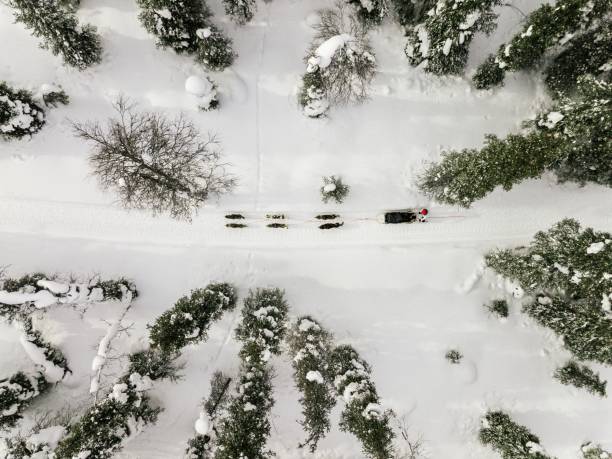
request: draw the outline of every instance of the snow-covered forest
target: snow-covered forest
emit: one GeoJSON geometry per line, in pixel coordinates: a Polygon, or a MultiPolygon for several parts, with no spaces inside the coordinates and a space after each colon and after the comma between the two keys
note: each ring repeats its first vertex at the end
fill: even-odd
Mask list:
{"type": "Polygon", "coordinates": [[[612,459],[612,408],[608,385],[612,372],[612,4],[606,0],[4,0],[0,10],[0,459],[286,459],[612,459]]]}

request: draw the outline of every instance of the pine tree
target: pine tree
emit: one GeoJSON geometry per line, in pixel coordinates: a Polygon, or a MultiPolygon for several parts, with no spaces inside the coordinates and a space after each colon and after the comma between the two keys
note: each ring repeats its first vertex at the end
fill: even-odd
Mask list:
{"type": "Polygon", "coordinates": [[[381,24],[382,20],[388,14],[386,2],[385,0],[346,0],[346,3],[351,4],[356,10],[357,17],[364,26],[369,27],[381,24]]]}
{"type": "Polygon", "coordinates": [[[493,7],[500,4],[502,0],[439,0],[428,13],[428,17],[421,23],[414,26],[409,32],[405,52],[411,65],[416,66],[425,62],[425,70],[436,75],[457,75],[462,74],[467,61],[470,44],[475,34],[480,31],[488,33],[493,29],[496,15],[492,13],[493,7]]]}
{"type": "Polygon", "coordinates": [[[330,431],[329,415],[336,402],[332,391],[330,370],[327,359],[331,351],[331,334],[310,316],[301,316],[294,324],[287,339],[289,345],[294,373],[294,381],[302,396],[300,400],[302,407],[303,419],[301,423],[308,436],[300,447],[308,446],[311,452],[315,452],[319,441],[330,431]]]}
{"type": "Polygon", "coordinates": [[[257,5],[254,0],[223,0],[226,14],[237,24],[244,25],[251,21],[257,8],[257,5]]]}
{"type": "Polygon", "coordinates": [[[146,30],[157,37],[157,46],[164,48],[171,48],[179,54],[196,54],[196,60],[212,71],[222,70],[233,63],[235,56],[232,49],[232,40],[224,35],[212,22],[212,13],[204,1],[200,0],[137,0],[141,10],[139,18],[146,30]]]}
{"type": "Polygon", "coordinates": [[[609,0],[559,0],[553,5],[545,4],[531,13],[528,17],[521,32],[515,35],[509,43],[501,45],[495,57],[489,57],[479,68],[474,78],[475,86],[480,89],[502,84],[507,71],[516,71],[534,68],[541,60],[545,53],[556,45],[563,45],[577,38],[595,22],[604,17],[610,11],[611,5],[609,0]]]}
{"type": "Polygon", "coordinates": [[[428,12],[435,7],[437,0],[391,0],[391,4],[395,18],[399,24],[406,27],[413,26],[422,22],[426,19],[428,12]]]}
{"type": "Polygon", "coordinates": [[[371,378],[371,369],[367,362],[361,358],[355,349],[348,345],[343,345],[335,348],[330,355],[330,363],[334,378],[334,386],[337,396],[342,397],[346,403],[341,415],[340,426],[341,430],[350,432],[358,438],[361,443],[364,454],[368,457],[374,459],[390,459],[394,457],[393,444],[394,432],[390,426],[391,412],[382,408],[376,388],[371,378]]]}
{"type": "Polygon", "coordinates": [[[564,366],[557,369],[554,374],[555,378],[565,385],[572,385],[578,388],[584,388],[589,392],[604,397],[606,396],[606,386],[607,382],[601,380],[598,374],[586,366],[573,361],[569,361],[564,366]]]}
{"type": "Polygon", "coordinates": [[[541,448],[539,438],[533,434],[525,427],[514,422],[509,415],[501,411],[489,411],[482,420],[482,427],[479,434],[480,441],[485,445],[490,446],[498,452],[503,459],[551,459],[541,448]]]}
{"type": "Polygon", "coordinates": [[[7,139],[17,139],[27,135],[31,135],[39,131],[45,123],[45,115],[44,110],[33,100],[33,96],[29,91],[12,89],[6,82],[0,82],[0,138],[7,139]]]}
{"type": "Polygon", "coordinates": [[[61,55],[65,64],[83,70],[92,65],[99,63],[102,57],[102,49],[100,39],[96,32],[96,28],[90,25],[80,26],[74,13],[62,7],[57,0],[9,0],[9,5],[13,7],[16,21],[24,24],[27,28],[31,29],[34,36],[42,39],[41,47],[49,50],[55,55],[61,55]]]}
{"type": "Polygon", "coordinates": [[[22,417],[22,412],[32,401],[35,398],[46,391],[50,386],[46,380],[43,372],[37,372],[29,374],[20,371],[9,378],[0,380],[0,429],[13,427],[22,417]]]}
{"type": "Polygon", "coordinates": [[[488,134],[484,148],[445,152],[440,163],[430,165],[420,178],[419,185],[423,191],[440,202],[468,207],[475,201],[482,198],[499,186],[507,191],[525,179],[538,177],[546,170],[553,170],[561,182],[572,181],[579,183],[593,182],[612,187],[612,141],[609,135],[609,128],[612,124],[612,84],[586,77],[578,81],[578,97],[570,99],[565,98],[555,104],[552,109],[542,113],[532,122],[527,123],[528,131],[523,134],[512,134],[503,139],[488,134]]]}
{"type": "Polygon", "coordinates": [[[579,222],[568,219],[560,222],[547,231],[538,232],[529,247],[518,250],[498,250],[485,255],[486,265],[502,276],[516,282],[529,294],[534,294],[535,298],[524,306],[523,311],[543,326],[550,328],[562,338],[565,346],[579,359],[612,364],[612,322],[609,317],[612,298],[612,278],[607,274],[612,262],[612,234],[604,232],[597,232],[589,228],[581,231],[579,222]]]}

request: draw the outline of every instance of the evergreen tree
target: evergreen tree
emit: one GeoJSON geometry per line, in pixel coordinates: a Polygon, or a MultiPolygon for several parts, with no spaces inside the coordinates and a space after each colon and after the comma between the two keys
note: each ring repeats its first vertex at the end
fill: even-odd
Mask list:
{"type": "Polygon", "coordinates": [[[435,7],[437,0],[391,0],[391,5],[395,17],[399,24],[406,27],[413,26],[422,22],[426,19],[428,12],[435,7]]]}
{"type": "Polygon", "coordinates": [[[589,181],[612,187],[612,140],[609,135],[609,129],[612,124],[612,85],[592,78],[581,78],[578,83],[578,97],[571,99],[565,98],[557,103],[552,109],[539,115],[534,122],[527,123],[528,131],[523,134],[510,134],[504,140],[488,134],[484,148],[445,152],[440,163],[430,165],[419,181],[420,189],[440,202],[468,207],[475,201],[482,198],[499,186],[506,190],[526,179],[539,177],[546,169],[555,171],[560,181],[572,181],[583,184],[589,181]]]}
{"type": "Polygon", "coordinates": [[[503,459],[552,459],[542,449],[539,438],[533,434],[525,427],[514,422],[509,415],[501,411],[489,411],[482,420],[482,427],[479,434],[480,442],[496,450],[503,459]]]}
{"type": "Polygon", "coordinates": [[[223,0],[226,14],[238,25],[244,25],[252,20],[257,7],[255,0],[223,0]]]}
{"type": "Polygon", "coordinates": [[[531,13],[528,17],[521,32],[515,35],[509,43],[501,45],[495,57],[489,57],[479,68],[474,78],[475,86],[482,89],[501,84],[505,76],[505,72],[530,69],[540,62],[546,51],[557,45],[565,44],[568,37],[570,42],[586,30],[594,22],[604,17],[610,11],[611,5],[609,0],[559,0],[553,5],[545,4],[531,13]]]}
{"type": "Polygon", "coordinates": [[[564,345],[581,360],[592,360],[612,365],[612,322],[609,317],[612,298],[612,278],[607,274],[612,263],[612,243],[612,234],[593,231],[590,227],[581,232],[578,221],[568,219],[560,222],[547,231],[537,233],[529,247],[516,250],[497,250],[486,255],[485,260],[487,265],[499,274],[518,283],[528,293],[537,295],[532,301],[524,306],[524,311],[542,325],[548,327],[563,338],[564,345]]]}
{"type": "Polygon", "coordinates": [[[16,21],[24,24],[27,28],[31,29],[34,36],[42,39],[41,47],[49,50],[55,55],[61,55],[65,64],[82,70],[101,61],[102,49],[100,39],[96,32],[96,28],[90,25],[80,26],[74,12],[64,8],[55,0],[9,0],[9,5],[13,7],[16,21]]]}
{"type": "Polygon", "coordinates": [[[22,418],[22,412],[33,400],[50,387],[42,372],[37,372],[29,374],[20,371],[9,378],[0,380],[0,429],[4,429],[12,427],[22,418]]]}
{"type": "Polygon", "coordinates": [[[219,319],[226,311],[233,310],[236,304],[237,296],[233,286],[225,283],[211,284],[205,288],[193,290],[190,295],[180,298],[171,309],[166,310],[155,322],[150,328],[150,340],[153,347],[158,348],[167,353],[177,352],[188,344],[195,344],[207,338],[207,332],[213,322],[219,319]]]}
{"type": "Polygon", "coordinates": [[[315,452],[319,441],[330,431],[329,415],[336,402],[332,390],[330,369],[327,360],[331,350],[331,334],[310,316],[304,316],[297,319],[292,327],[287,340],[289,345],[293,368],[295,384],[302,395],[300,401],[302,408],[303,419],[301,423],[308,436],[300,447],[308,446],[311,452],[315,452]]]}
{"type": "Polygon", "coordinates": [[[382,20],[387,14],[387,6],[385,0],[346,0],[346,3],[351,4],[356,10],[357,17],[364,26],[369,27],[381,24],[382,20]]]}
{"type": "Polygon", "coordinates": [[[340,429],[351,433],[357,437],[361,443],[364,454],[368,457],[374,459],[390,459],[394,457],[393,444],[394,433],[390,425],[391,411],[382,409],[376,388],[371,378],[371,369],[367,362],[361,358],[355,349],[347,345],[335,347],[330,356],[330,363],[334,378],[334,386],[337,396],[342,397],[345,403],[345,407],[341,415],[340,429]]]}
{"type": "Polygon", "coordinates": [[[606,451],[599,445],[594,444],[590,442],[585,442],[581,447],[581,451],[583,459],[608,459],[612,458],[612,454],[606,451]]]}
{"type": "Polygon", "coordinates": [[[203,64],[209,70],[222,70],[232,64],[235,56],[232,50],[232,40],[225,36],[217,27],[212,24],[212,13],[204,1],[200,0],[137,0],[141,10],[139,18],[146,30],[157,37],[157,46],[164,48],[168,47],[180,54],[195,54],[197,61],[203,64]]]}
{"type": "Polygon", "coordinates": [[[15,139],[34,134],[40,130],[45,123],[45,114],[43,109],[34,101],[31,92],[24,90],[17,90],[12,88],[5,82],[0,82],[0,138],[7,139],[15,139]]]}
{"type": "Polygon", "coordinates": [[[604,397],[606,396],[606,386],[607,382],[601,380],[598,374],[586,366],[573,361],[569,361],[564,366],[557,369],[554,374],[555,378],[565,385],[572,385],[578,388],[584,388],[589,392],[604,397]]]}
{"type": "Polygon", "coordinates": [[[481,31],[488,33],[493,29],[496,15],[492,13],[493,7],[500,4],[502,0],[439,0],[429,12],[427,18],[421,23],[414,26],[409,32],[405,52],[411,65],[416,66],[425,62],[425,70],[438,75],[457,75],[462,74],[467,61],[470,43],[477,32],[481,31]]]}

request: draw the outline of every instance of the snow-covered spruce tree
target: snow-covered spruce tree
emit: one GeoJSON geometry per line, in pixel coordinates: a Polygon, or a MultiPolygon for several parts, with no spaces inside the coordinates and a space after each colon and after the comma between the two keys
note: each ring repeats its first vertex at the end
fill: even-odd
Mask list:
{"type": "Polygon", "coordinates": [[[103,188],[116,191],[123,206],[130,209],[149,209],[155,214],[167,212],[174,218],[190,220],[199,207],[212,196],[217,196],[231,191],[237,180],[226,173],[217,142],[214,138],[203,139],[194,123],[182,115],[172,119],[160,112],[138,112],[125,98],[120,98],[114,105],[118,116],[109,120],[106,129],[98,122],[73,125],[77,136],[94,144],[94,150],[89,159],[93,172],[103,188]]]}
{"type": "Polygon", "coordinates": [[[172,308],[167,310],[160,316],[156,320],[150,328],[150,341],[152,346],[168,353],[179,352],[185,345],[198,343],[207,338],[207,333],[212,323],[216,321],[227,311],[233,310],[236,305],[237,297],[235,289],[231,284],[223,283],[213,283],[202,289],[193,290],[188,296],[181,297],[172,308]]]}
{"type": "Polygon", "coordinates": [[[599,445],[594,444],[590,442],[585,442],[581,447],[581,451],[583,459],[608,459],[612,458],[612,454],[606,451],[599,445]]]}
{"type": "Polygon", "coordinates": [[[612,66],[609,59],[612,54],[612,21],[606,21],[595,28],[572,39],[547,67],[545,71],[545,82],[552,93],[558,96],[572,94],[580,77],[587,74],[596,76],[598,80],[610,82],[612,78],[612,66]]]}
{"type": "Polygon", "coordinates": [[[323,185],[320,189],[321,197],[323,202],[326,203],[332,200],[339,204],[341,204],[347,196],[350,190],[349,185],[345,184],[340,176],[333,175],[328,177],[323,177],[323,185]]]}
{"type": "Polygon", "coordinates": [[[102,49],[100,39],[96,32],[96,28],[90,25],[80,26],[74,12],[65,8],[56,0],[9,0],[9,5],[13,8],[16,21],[22,23],[28,28],[32,30],[33,35],[42,40],[41,46],[49,50],[55,55],[61,55],[65,64],[82,70],[101,61],[102,49]]]}
{"type": "Polygon", "coordinates": [[[603,232],[597,232],[589,228],[581,232],[579,222],[568,219],[555,224],[550,230],[537,233],[529,247],[515,250],[498,250],[485,255],[486,264],[500,275],[516,282],[528,293],[535,294],[535,298],[524,306],[523,310],[540,324],[550,328],[563,338],[564,345],[581,360],[591,360],[612,365],[612,323],[610,316],[612,297],[612,279],[607,272],[612,264],[612,234],[603,232]]]}
{"type": "Polygon", "coordinates": [[[270,433],[270,412],[274,403],[272,391],[272,371],[268,363],[271,354],[278,354],[286,332],[288,306],[281,289],[258,289],[250,292],[244,303],[241,322],[236,330],[236,338],[242,342],[240,357],[242,361],[235,394],[230,401],[226,416],[221,422],[215,447],[215,459],[264,459],[274,455],[265,447],[270,433]]]}
{"type": "Polygon", "coordinates": [[[223,0],[225,12],[237,25],[244,25],[251,21],[257,8],[257,3],[253,0],[223,0]]]}
{"type": "Polygon", "coordinates": [[[113,387],[110,393],[91,407],[77,422],[71,425],[55,451],[55,459],[70,459],[84,457],[91,459],[109,459],[121,449],[126,438],[136,433],[145,426],[155,422],[161,409],[153,406],[146,392],[152,387],[152,381],[168,378],[172,379],[177,377],[177,368],[174,363],[175,356],[154,349],[140,352],[131,355],[128,369],[113,387]]]}
{"type": "Polygon", "coordinates": [[[387,0],[344,0],[349,4],[353,6],[356,11],[356,15],[359,20],[365,27],[369,27],[379,25],[388,12],[387,0]]]}
{"type": "Polygon", "coordinates": [[[229,390],[232,379],[220,371],[217,371],[212,375],[210,395],[204,401],[202,410],[198,419],[195,423],[196,435],[188,441],[188,446],[186,450],[186,459],[212,459],[214,456],[214,446],[216,442],[216,435],[218,431],[218,425],[220,421],[224,417],[230,398],[230,390],[229,390]]]}
{"type": "Polygon", "coordinates": [[[4,459],[53,459],[53,450],[56,448],[57,444],[65,432],[65,426],[61,424],[47,424],[47,420],[43,420],[42,426],[36,425],[32,430],[25,434],[20,432],[4,439],[4,450],[5,454],[4,459]]]}
{"type": "Polygon", "coordinates": [[[565,385],[572,385],[578,388],[583,388],[592,394],[596,394],[602,397],[606,397],[606,386],[607,382],[600,379],[599,375],[589,368],[574,361],[569,361],[563,366],[557,369],[554,374],[555,378],[565,385]]]}
{"type": "Polygon", "coordinates": [[[331,370],[334,377],[334,386],[337,396],[342,397],[345,403],[345,407],[341,414],[340,429],[351,433],[357,437],[361,443],[364,454],[368,457],[374,459],[389,459],[393,457],[393,445],[394,433],[390,424],[392,413],[382,408],[376,388],[371,378],[371,369],[368,363],[360,357],[356,350],[347,344],[334,348],[330,357],[331,370]]]}
{"type": "Polygon", "coordinates": [[[4,429],[12,427],[22,418],[22,411],[38,396],[48,390],[50,386],[42,372],[38,371],[31,373],[26,373],[21,371],[16,373],[9,378],[0,380],[0,429],[4,429]]]}
{"type": "Polygon", "coordinates": [[[609,129],[612,124],[612,84],[597,80],[591,77],[582,77],[578,83],[578,97],[570,99],[565,98],[555,104],[553,108],[542,113],[534,121],[526,123],[527,131],[521,134],[510,134],[504,140],[492,135],[487,135],[485,145],[480,149],[468,149],[446,152],[439,163],[430,165],[418,181],[421,190],[440,202],[468,207],[475,201],[482,198],[499,186],[506,190],[526,179],[539,177],[546,170],[553,170],[561,181],[572,181],[583,184],[589,181],[612,187],[612,141],[609,135],[609,129]]]}
{"type": "Polygon", "coordinates": [[[306,57],[307,68],[302,80],[302,85],[298,100],[307,116],[315,118],[325,116],[331,104],[344,104],[350,102],[362,102],[366,99],[369,85],[376,71],[376,61],[366,35],[366,30],[355,18],[342,3],[337,3],[334,8],[319,11],[320,21],[315,28],[315,36],[306,57]]]}
{"type": "Polygon", "coordinates": [[[200,0],[137,0],[141,10],[139,18],[146,30],[157,37],[157,46],[164,48],[169,47],[178,53],[195,54],[197,60],[210,70],[221,70],[232,64],[235,57],[232,48],[232,41],[211,23],[212,13],[204,1],[200,0]]]}
{"type": "Polygon", "coordinates": [[[493,7],[500,4],[502,0],[439,0],[428,13],[426,19],[412,28],[409,32],[405,52],[411,65],[416,66],[423,63],[426,71],[439,75],[458,75],[463,73],[467,61],[470,44],[475,34],[480,31],[488,33],[494,28],[496,16],[492,11],[493,7]]]}
{"type": "Polygon", "coordinates": [[[531,13],[528,17],[521,32],[514,36],[509,43],[500,46],[496,56],[488,58],[479,68],[473,79],[475,86],[480,89],[502,84],[507,71],[514,71],[530,69],[540,62],[546,51],[557,45],[565,44],[573,38],[577,37],[596,21],[604,18],[611,8],[609,0],[559,0],[553,5],[545,4],[531,13]]]}
{"type": "Polygon", "coordinates": [[[5,82],[0,82],[0,138],[7,139],[16,139],[33,134],[39,131],[45,123],[45,114],[43,109],[34,101],[33,96],[29,91],[23,90],[18,90],[11,87],[5,82]]]}
{"type": "Polygon", "coordinates": [[[331,378],[328,360],[331,350],[331,334],[310,316],[301,316],[293,325],[287,338],[294,372],[294,381],[301,394],[300,402],[302,406],[303,420],[300,422],[308,437],[299,447],[308,447],[312,453],[316,450],[318,443],[330,431],[330,424],[329,415],[336,402],[330,382],[331,378]]]}
{"type": "Polygon", "coordinates": [[[393,11],[393,15],[399,24],[406,27],[415,25],[423,22],[426,18],[428,13],[436,4],[438,0],[390,0],[391,8],[393,11]]]}
{"type": "Polygon", "coordinates": [[[541,447],[539,438],[533,434],[525,427],[514,422],[509,415],[501,411],[488,411],[482,421],[482,426],[479,434],[479,438],[482,443],[491,447],[497,451],[503,459],[551,459],[541,447]]]}

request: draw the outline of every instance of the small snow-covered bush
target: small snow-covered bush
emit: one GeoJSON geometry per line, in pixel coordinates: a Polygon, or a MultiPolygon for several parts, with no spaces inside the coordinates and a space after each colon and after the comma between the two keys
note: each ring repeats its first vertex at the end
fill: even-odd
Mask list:
{"type": "Polygon", "coordinates": [[[193,75],[188,77],[185,83],[185,90],[197,98],[199,102],[198,108],[203,111],[208,111],[216,109],[219,107],[219,103],[216,84],[207,76],[200,77],[193,75]]]}
{"type": "Polygon", "coordinates": [[[542,448],[538,437],[530,432],[527,428],[514,422],[509,415],[501,411],[489,411],[482,420],[482,425],[479,435],[480,440],[483,444],[491,447],[499,453],[503,459],[551,459],[542,448]]]}
{"type": "Polygon", "coordinates": [[[257,3],[253,0],[223,0],[225,12],[237,25],[244,25],[251,21],[257,8],[257,3]]]}
{"type": "Polygon", "coordinates": [[[333,175],[328,177],[323,177],[323,185],[320,189],[321,197],[323,202],[326,203],[332,200],[339,204],[341,204],[348,195],[350,190],[349,185],[345,184],[340,176],[333,175]]]}
{"type": "Polygon", "coordinates": [[[100,38],[97,34],[96,28],[90,25],[79,26],[78,19],[72,10],[64,8],[57,0],[9,0],[9,5],[13,8],[16,21],[24,24],[27,28],[31,29],[34,36],[42,39],[41,47],[49,50],[55,55],[61,55],[65,64],[82,70],[101,61],[102,55],[102,49],[100,38]]]}
{"type": "Polygon", "coordinates": [[[89,161],[103,189],[112,189],[119,194],[119,199],[125,208],[149,209],[154,213],[169,212],[173,218],[189,220],[202,204],[212,196],[217,196],[231,191],[237,181],[226,173],[215,138],[203,139],[195,125],[183,115],[170,119],[160,112],[139,112],[121,97],[115,104],[117,117],[109,120],[106,129],[98,122],[73,125],[77,136],[95,145],[89,161]]]}
{"type": "Polygon", "coordinates": [[[455,364],[459,364],[462,358],[463,358],[463,354],[459,351],[455,349],[453,349],[446,352],[445,357],[450,363],[455,364]]]}
{"type": "Polygon", "coordinates": [[[318,443],[329,431],[330,427],[329,415],[336,402],[331,385],[331,378],[328,360],[331,350],[331,334],[310,316],[299,317],[291,329],[287,339],[290,351],[294,373],[294,381],[301,394],[300,402],[302,406],[303,420],[300,422],[306,432],[307,438],[299,447],[308,446],[311,452],[316,451],[318,443]]]}
{"type": "Polygon", "coordinates": [[[612,278],[607,274],[612,263],[612,234],[605,232],[597,232],[590,228],[582,230],[577,220],[565,219],[548,230],[536,233],[533,241],[528,247],[514,250],[497,250],[485,255],[486,265],[502,276],[515,282],[527,293],[534,294],[535,298],[524,306],[523,311],[542,325],[550,328],[563,338],[564,345],[581,360],[592,360],[612,365],[612,323],[610,316],[612,297],[612,278]]]}
{"type": "Polygon", "coordinates": [[[71,372],[66,358],[60,350],[46,341],[44,339],[40,331],[35,330],[31,317],[26,317],[20,324],[23,332],[22,339],[22,343],[29,357],[38,365],[44,367],[46,379],[50,382],[56,382],[64,378],[66,374],[71,372]]]}
{"type": "Polygon", "coordinates": [[[557,369],[553,376],[563,384],[568,385],[572,385],[578,388],[584,388],[589,392],[593,394],[597,394],[602,397],[606,397],[606,386],[607,382],[601,380],[598,374],[586,366],[573,361],[569,361],[564,366],[557,369]]]}
{"type": "Polygon", "coordinates": [[[22,417],[22,411],[37,397],[44,392],[50,387],[43,373],[42,372],[26,373],[21,371],[16,373],[9,378],[0,380],[0,429],[13,427],[22,417]]]}
{"type": "Polygon", "coordinates": [[[6,454],[5,459],[54,459],[54,451],[59,441],[66,431],[64,425],[51,425],[43,428],[36,428],[27,435],[19,434],[4,439],[6,454]]]}
{"type": "Polygon", "coordinates": [[[17,90],[12,88],[5,82],[0,82],[0,138],[7,139],[15,139],[34,134],[40,130],[45,123],[45,114],[43,109],[34,101],[33,96],[30,92],[23,90],[17,90]]]}
{"type": "Polygon", "coordinates": [[[405,53],[411,65],[416,66],[423,63],[426,71],[439,75],[458,75],[463,73],[468,57],[470,43],[477,32],[489,32],[493,29],[496,15],[492,13],[493,7],[500,4],[502,0],[439,0],[429,11],[425,20],[411,29],[408,34],[408,39],[405,49],[405,53]]]}
{"type": "Polygon", "coordinates": [[[95,404],[75,423],[70,426],[66,435],[60,442],[55,452],[57,459],[85,458],[92,459],[109,459],[121,449],[127,437],[135,434],[145,426],[155,422],[161,409],[153,406],[147,392],[151,389],[153,381],[165,378],[176,378],[177,369],[173,362],[174,356],[154,350],[138,352],[130,356],[130,364],[128,369],[112,388],[111,392],[106,397],[95,404]]]}
{"type": "Polygon", "coordinates": [[[168,353],[179,352],[185,345],[197,343],[207,338],[207,332],[211,325],[227,311],[234,309],[237,298],[235,289],[232,285],[225,283],[209,284],[206,288],[193,290],[190,295],[180,298],[171,309],[166,310],[154,323],[150,328],[150,341],[152,346],[168,353]]]}
{"type": "Polygon", "coordinates": [[[571,181],[581,184],[592,182],[612,187],[612,142],[609,135],[609,128],[612,124],[612,84],[589,77],[579,79],[577,96],[571,99],[563,98],[550,109],[538,115],[535,120],[527,123],[528,130],[521,134],[510,134],[504,139],[487,134],[483,148],[444,152],[441,162],[430,165],[419,179],[419,185],[422,191],[442,203],[469,207],[473,202],[482,198],[499,186],[507,191],[525,179],[539,177],[546,169],[555,172],[560,182],[571,181]]]}
{"type": "Polygon", "coordinates": [[[369,27],[380,24],[388,12],[387,4],[387,0],[345,0],[346,2],[354,7],[356,11],[356,15],[359,20],[364,26],[369,27]]]}
{"type": "Polygon", "coordinates": [[[325,115],[331,104],[342,104],[350,102],[363,102],[367,97],[368,87],[376,71],[376,61],[366,35],[366,31],[347,10],[342,4],[337,4],[335,8],[320,10],[320,22],[315,28],[315,36],[305,60],[308,66],[302,80],[302,85],[299,95],[299,102],[307,116],[317,118],[325,115]]]}
{"type": "Polygon", "coordinates": [[[178,53],[195,54],[197,60],[210,70],[221,70],[230,65],[234,59],[231,40],[211,23],[212,13],[203,0],[137,0],[141,10],[139,18],[146,30],[157,37],[157,46],[164,48],[169,47],[178,53]]]}
{"type": "Polygon", "coordinates": [[[497,55],[489,57],[479,68],[474,79],[477,88],[486,88],[502,84],[507,71],[514,71],[530,69],[540,62],[546,51],[558,45],[564,45],[580,36],[592,24],[610,12],[611,6],[609,0],[559,0],[553,5],[546,3],[531,13],[524,24],[522,31],[515,35],[509,43],[500,45],[497,55]]]}
{"type": "Polygon", "coordinates": [[[368,457],[374,459],[389,459],[393,457],[393,440],[395,435],[390,425],[392,413],[381,406],[379,397],[371,377],[371,369],[367,362],[361,358],[355,349],[347,345],[335,347],[330,357],[330,363],[334,378],[334,386],[337,396],[342,397],[345,403],[345,407],[341,415],[340,428],[351,433],[357,437],[361,443],[364,454],[368,457]]]}
{"type": "Polygon", "coordinates": [[[251,290],[244,302],[241,322],[236,329],[236,337],[244,344],[240,354],[244,361],[259,360],[266,362],[272,354],[279,355],[287,326],[288,305],[282,290],[277,288],[251,290]]]}
{"type": "Polygon", "coordinates": [[[590,442],[585,442],[581,447],[581,451],[583,459],[608,459],[612,458],[612,454],[604,450],[600,445],[596,445],[590,442]]]}
{"type": "Polygon", "coordinates": [[[500,318],[504,318],[508,317],[509,313],[509,309],[507,301],[504,299],[498,299],[490,302],[489,304],[485,305],[486,309],[500,318]]]}
{"type": "Polygon", "coordinates": [[[46,106],[55,108],[59,105],[68,105],[70,100],[68,95],[62,88],[52,85],[45,84],[41,86],[40,95],[45,105],[46,106]]]}
{"type": "Polygon", "coordinates": [[[206,459],[214,457],[214,446],[216,443],[216,436],[220,419],[223,419],[230,397],[229,387],[232,379],[219,370],[212,375],[210,395],[204,401],[203,408],[198,419],[195,424],[196,435],[189,440],[186,455],[186,459],[206,459]]]}

